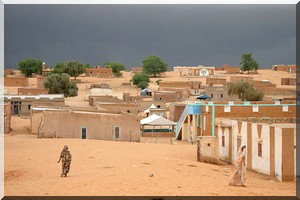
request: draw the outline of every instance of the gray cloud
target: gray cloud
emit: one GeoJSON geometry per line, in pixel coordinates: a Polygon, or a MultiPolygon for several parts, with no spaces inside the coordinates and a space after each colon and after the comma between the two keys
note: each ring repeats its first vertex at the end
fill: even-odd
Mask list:
{"type": "Polygon", "coordinates": [[[272,64],[294,64],[296,59],[296,48],[295,44],[296,32],[296,10],[294,5],[5,5],[5,68],[16,67],[18,62],[29,57],[43,60],[51,66],[58,62],[72,60],[77,60],[94,65],[110,61],[116,61],[124,63],[127,68],[142,64],[142,60],[149,55],[160,55],[170,66],[183,65],[210,65],[218,67],[226,63],[232,65],[239,65],[241,54],[250,52],[263,68],[270,68],[272,64]]]}

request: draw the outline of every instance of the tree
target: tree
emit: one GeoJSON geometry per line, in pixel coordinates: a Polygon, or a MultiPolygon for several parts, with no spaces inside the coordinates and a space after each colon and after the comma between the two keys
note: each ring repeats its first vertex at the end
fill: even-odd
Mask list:
{"type": "Polygon", "coordinates": [[[142,82],[146,82],[147,84],[147,86],[150,81],[149,75],[148,75],[144,73],[139,73],[141,74],[135,74],[132,79],[133,83],[133,85],[139,86],[137,85],[142,82]]]}
{"type": "Polygon", "coordinates": [[[246,82],[240,81],[242,82],[232,83],[228,83],[227,88],[228,86],[228,93],[229,95],[233,95],[234,94],[239,96],[237,97],[243,101],[260,101],[263,99],[264,95],[264,93],[260,91],[255,88],[250,84],[247,82],[246,82]]]}
{"type": "Polygon", "coordinates": [[[149,56],[143,60],[143,72],[149,74],[149,75],[153,75],[155,77],[160,74],[167,71],[168,70],[168,66],[166,62],[163,61],[160,57],[156,56],[149,56]]]}
{"type": "Polygon", "coordinates": [[[20,70],[22,74],[25,74],[25,76],[29,77],[33,74],[31,73],[42,74],[42,63],[44,63],[40,60],[34,59],[24,59],[24,60],[18,63],[19,67],[19,71],[20,70]]]}
{"type": "Polygon", "coordinates": [[[242,60],[240,64],[241,66],[241,70],[244,71],[248,71],[248,75],[250,70],[254,70],[256,71],[259,67],[258,63],[252,58],[252,54],[242,54],[241,59],[242,60]]]}
{"type": "Polygon", "coordinates": [[[122,75],[121,71],[124,70],[125,70],[125,66],[121,63],[117,62],[107,62],[103,65],[107,68],[112,68],[112,70],[114,74],[116,77],[120,77],[122,75]]]}
{"type": "Polygon", "coordinates": [[[64,94],[65,97],[73,96],[77,96],[78,87],[75,81],[69,81],[70,76],[68,74],[62,73],[64,74],[50,74],[47,78],[44,83],[45,88],[48,88],[49,90],[49,94],[64,94]]]}
{"type": "Polygon", "coordinates": [[[144,89],[148,87],[148,82],[144,81],[140,82],[137,84],[138,89],[139,88],[144,89]]]}
{"type": "Polygon", "coordinates": [[[64,70],[64,68],[66,64],[64,63],[57,63],[53,68],[52,74],[53,73],[55,73],[62,74],[64,70]]]}
{"type": "Polygon", "coordinates": [[[72,61],[65,63],[65,66],[63,68],[63,72],[68,74],[76,79],[76,77],[77,77],[84,72],[84,64],[83,64],[78,61],[72,61]]]}

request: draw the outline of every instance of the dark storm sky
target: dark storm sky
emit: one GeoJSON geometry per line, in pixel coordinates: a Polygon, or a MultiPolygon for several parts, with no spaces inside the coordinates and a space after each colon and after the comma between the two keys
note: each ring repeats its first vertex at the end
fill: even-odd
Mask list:
{"type": "Polygon", "coordinates": [[[164,59],[170,67],[181,65],[202,65],[219,67],[226,63],[230,65],[239,65],[241,54],[250,52],[262,68],[270,68],[274,64],[296,64],[296,5],[5,5],[4,11],[5,19],[5,68],[17,68],[18,62],[26,58],[36,58],[46,62],[50,66],[63,61],[77,60],[94,65],[101,65],[108,61],[116,61],[125,64],[126,68],[141,65],[144,58],[150,55],[157,55],[164,59]]]}

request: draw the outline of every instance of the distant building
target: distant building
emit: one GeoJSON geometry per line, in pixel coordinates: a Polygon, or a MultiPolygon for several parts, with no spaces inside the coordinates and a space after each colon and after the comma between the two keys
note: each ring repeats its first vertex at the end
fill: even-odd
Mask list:
{"type": "Polygon", "coordinates": [[[65,107],[66,108],[44,107],[33,107],[31,114],[31,129],[32,133],[37,135],[40,138],[70,138],[91,139],[106,140],[125,141],[140,142],[140,117],[136,115],[131,114],[118,111],[92,111],[88,109],[87,110],[65,107]],[[56,123],[58,122],[64,122],[62,123],[56,123]]]}
{"type": "Polygon", "coordinates": [[[296,73],[296,65],[285,65],[281,64],[283,65],[272,65],[272,70],[277,71],[284,71],[290,73],[296,73]]]}
{"type": "Polygon", "coordinates": [[[131,73],[134,74],[142,73],[142,67],[134,67],[131,69],[131,73]]]}
{"type": "Polygon", "coordinates": [[[174,67],[174,72],[176,72],[180,74],[180,76],[192,77],[207,76],[214,75],[215,71],[215,67],[208,67],[201,65],[197,66],[178,66],[174,67]]]}
{"type": "Polygon", "coordinates": [[[93,68],[86,68],[86,76],[89,77],[105,78],[112,77],[113,75],[113,73],[112,68],[105,68],[100,66],[96,66],[93,68]]]}
{"type": "Polygon", "coordinates": [[[226,64],[224,64],[223,67],[217,68],[216,67],[216,71],[223,71],[223,73],[228,74],[239,74],[240,72],[240,67],[238,66],[230,66],[226,64]]]}
{"type": "Polygon", "coordinates": [[[63,94],[49,94],[45,95],[5,95],[4,98],[4,102],[10,102],[11,104],[11,114],[14,115],[30,115],[30,110],[34,103],[40,103],[46,105],[50,105],[63,106],[65,105],[64,96],[63,94]]]}

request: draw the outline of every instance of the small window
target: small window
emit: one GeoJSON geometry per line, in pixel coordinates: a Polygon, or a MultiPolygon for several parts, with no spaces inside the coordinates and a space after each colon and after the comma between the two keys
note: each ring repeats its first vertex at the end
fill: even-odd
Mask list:
{"type": "Polygon", "coordinates": [[[159,99],[160,100],[162,100],[161,96],[159,99]]]}
{"type": "Polygon", "coordinates": [[[160,108],[160,105],[157,105],[157,108],[160,108]]]}
{"type": "Polygon", "coordinates": [[[213,94],[211,94],[211,98],[213,98],[213,94]]]}
{"type": "Polygon", "coordinates": [[[127,110],[127,113],[130,113],[130,110],[127,110]]]}
{"type": "Polygon", "coordinates": [[[223,98],[223,94],[221,94],[221,98],[223,98]]]}
{"type": "Polygon", "coordinates": [[[258,156],[261,157],[262,157],[262,143],[258,143],[258,156]]]}
{"type": "Polygon", "coordinates": [[[30,110],[31,109],[31,105],[28,105],[28,109],[30,110]]]}
{"type": "Polygon", "coordinates": [[[225,137],[226,136],[222,135],[222,147],[225,147],[225,137]]]}

